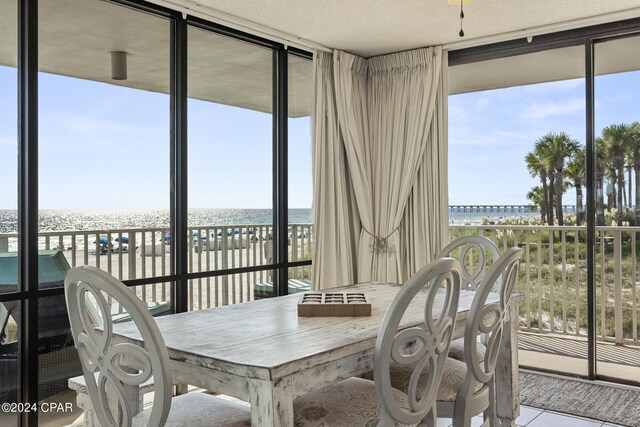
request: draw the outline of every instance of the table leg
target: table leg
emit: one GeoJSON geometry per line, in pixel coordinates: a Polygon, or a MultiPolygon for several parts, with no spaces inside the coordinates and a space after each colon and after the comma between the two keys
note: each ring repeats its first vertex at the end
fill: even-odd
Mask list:
{"type": "Polygon", "coordinates": [[[518,351],[517,328],[518,321],[517,312],[517,304],[512,301],[509,306],[500,351],[496,368],[496,395],[497,415],[501,426],[515,426],[515,420],[520,413],[519,402],[518,351]]]}
{"type": "Polygon", "coordinates": [[[289,379],[285,378],[277,381],[259,380],[250,380],[249,385],[249,390],[251,409],[252,427],[271,427],[275,426],[284,427],[289,427],[293,426],[293,399],[291,383],[289,379]]]}

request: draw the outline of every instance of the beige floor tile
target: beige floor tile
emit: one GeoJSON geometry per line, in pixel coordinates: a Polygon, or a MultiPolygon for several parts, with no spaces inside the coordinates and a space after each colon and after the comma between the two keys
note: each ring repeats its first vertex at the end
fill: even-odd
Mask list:
{"type": "Polygon", "coordinates": [[[525,426],[541,414],[543,413],[543,410],[535,408],[524,406],[520,406],[520,416],[516,420],[516,426],[525,426]]]}
{"type": "Polygon", "coordinates": [[[543,412],[527,425],[527,427],[601,427],[603,423],[599,421],[590,420],[586,419],[573,417],[566,415],[548,412],[543,412]]]}

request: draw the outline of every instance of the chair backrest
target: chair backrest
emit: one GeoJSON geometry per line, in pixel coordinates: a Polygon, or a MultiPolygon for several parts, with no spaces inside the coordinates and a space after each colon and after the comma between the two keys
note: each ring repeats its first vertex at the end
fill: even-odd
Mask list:
{"type": "Polygon", "coordinates": [[[489,265],[489,260],[487,255],[491,253],[492,263],[498,259],[499,255],[499,249],[493,241],[483,236],[477,235],[467,235],[459,238],[451,242],[440,251],[438,257],[452,257],[458,260],[461,264],[462,284],[462,289],[476,290],[484,278],[489,265]],[[455,252],[455,256],[451,254],[455,252]],[[477,259],[475,258],[477,252],[477,259]]]}
{"type": "Polygon", "coordinates": [[[486,386],[492,379],[494,374],[500,347],[502,341],[506,312],[518,275],[519,262],[522,255],[522,248],[510,248],[493,263],[483,282],[479,286],[471,307],[465,330],[465,359],[468,371],[474,375],[467,375],[463,389],[463,393],[471,393],[479,382],[486,386]],[[486,347],[483,360],[479,359],[477,349],[478,342],[477,338],[480,333],[485,337],[484,343],[486,347]],[[496,292],[499,301],[487,304],[487,299],[497,282],[496,292]]]}
{"type": "Polygon", "coordinates": [[[67,274],[65,281],[65,296],[72,333],[80,358],[87,387],[101,427],[129,427],[135,411],[128,393],[134,387],[138,387],[153,376],[154,384],[154,399],[148,426],[159,427],[164,425],[170,409],[172,384],[167,350],[156,323],[140,300],[126,286],[109,274],[91,266],[84,266],[71,269],[67,274]],[[142,346],[127,342],[113,342],[113,326],[110,316],[110,307],[105,295],[118,302],[129,313],[143,340],[142,346]]]}
{"type": "MultiPolygon", "coordinates": [[[[451,258],[436,259],[413,275],[400,289],[386,312],[376,343],[374,365],[374,379],[376,388],[381,401],[384,420],[405,424],[419,423],[431,411],[435,411],[436,393],[440,383],[453,332],[459,299],[461,280],[458,261],[451,258]],[[397,365],[403,365],[413,367],[407,393],[408,403],[398,402],[393,394],[391,382],[391,362],[397,365]],[[421,304],[424,296],[424,305],[419,308],[424,317],[424,323],[398,331],[401,321],[410,304],[419,293],[421,304]],[[427,383],[419,387],[418,380],[426,365],[430,372],[427,383]]],[[[416,309],[415,304],[411,309],[416,309]]]]}

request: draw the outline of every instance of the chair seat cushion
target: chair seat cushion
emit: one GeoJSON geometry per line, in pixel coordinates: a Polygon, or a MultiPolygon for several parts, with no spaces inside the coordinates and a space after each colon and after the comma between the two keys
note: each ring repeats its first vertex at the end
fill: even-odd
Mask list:
{"type": "MultiPolygon", "coordinates": [[[[84,375],[73,377],[68,379],[68,387],[72,390],[79,394],[89,394],[84,375]]],[[[139,386],[139,392],[141,395],[147,393],[152,392],[154,388],[154,382],[152,376],[151,378],[139,386]]],[[[98,381],[99,373],[94,374],[96,381],[98,381]]]]}
{"type": "MultiPolygon", "coordinates": [[[[447,358],[445,364],[443,375],[436,396],[437,401],[443,401],[450,402],[455,401],[457,396],[463,385],[467,374],[467,368],[466,364],[454,359],[447,358]]],[[[406,393],[407,391],[414,365],[402,365],[391,363],[391,383],[394,388],[406,393]]],[[[422,371],[418,385],[418,394],[422,390],[430,373],[428,364],[422,371]]],[[[373,372],[369,372],[361,376],[363,378],[373,380],[373,372]]],[[[482,388],[482,384],[476,384],[474,392],[478,391],[482,388]]]]}
{"type": "MultiPolygon", "coordinates": [[[[251,413],[250,406],[202,393],[191,393],[175,397],[171,400],[171,409],[165,427],[240,427],[251,426],[251,413]]],[[[150,408],[136,415],[132,421],[132,427],[146,427],[150,416],[150,408]]]]}
{"type": "MultiPolygon", "coordinates": [[[[453,359],[465,362],[464,342],[464,338],[460,338],[452,341],[451,343],[448,356],[453,359]]],[[[481,342],[478,336],[476,351],[478,362],[483,362],[486,350],[486,348],[481,342]]]]}
{"type": "MultiPolygon", "coordinates": [[[[373,382],[359,378],[351,378],[294,399],[294,427],[376,427],[381,415],[380,402],[373,382]]],[[[399,402],[406,402],[406,396],[397,390],[393,390],[395,396],[399,402]]]]}

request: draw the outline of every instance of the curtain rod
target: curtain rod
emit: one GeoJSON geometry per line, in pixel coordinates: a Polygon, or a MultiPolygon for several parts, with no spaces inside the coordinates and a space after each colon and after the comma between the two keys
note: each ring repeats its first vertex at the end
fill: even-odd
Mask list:
{"type": "Polygon", "coordinates": [[[200,18],[260,37],[266,38],[285,45],[309,51],[320,50],[332,53],[332,49],[326,47],[315,42],[264,26],[205,6],[200,5],[188,0],[146,0],[149,2],[181,12],[184,16],[189,15],[200,18]]]}
{"type": "Polygon", "coordinates": [[[620,11],[589,17],[576,19],[519,30],[472,39],[453,42],[443,45],[443,49],[451,51],[507,41],[522,38],[533,37],[539,35],[569,30],[608,23],[617,21],[621,21],[640,17],[640,7],[620,11]]]}

